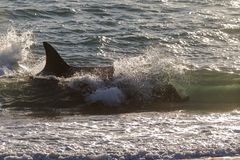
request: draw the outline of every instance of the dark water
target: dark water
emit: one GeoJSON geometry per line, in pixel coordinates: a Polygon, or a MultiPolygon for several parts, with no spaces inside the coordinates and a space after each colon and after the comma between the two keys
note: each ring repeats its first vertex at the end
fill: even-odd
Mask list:
{"type": "Polygon", "coordinates": [[[9,1],[3,0],[0,4],[0,103],[1,111],[0,158],[42,159],[46,158],[71,159],[101,158],[106,159],[169,159],[192,158],[215,156],[230,156],[239,155],[239,129],[240,81],[239,77],[240,63],[239,57],[240,49],[240,2],[236,0],[206,0],[197,2],[172,0],[148,1],[83,1],[73,0],[69,1],[55,0],[46,1],[14,0],[9,1]],[[42,44],[43,40],[49,42],[56,48],[67,63],[76,66],[114,66],[115,70],[112,80],[107,82],[94,75],[77,75],[68,78],[46,77],[38,77],[34,76],[44,67],[45,55],[42,44]],[[169,85],[173,87],[174,92],[169,95],[165,88],[169,85]],[[83,88],[84,84],[88,85],[87,91],[83,88]]]}

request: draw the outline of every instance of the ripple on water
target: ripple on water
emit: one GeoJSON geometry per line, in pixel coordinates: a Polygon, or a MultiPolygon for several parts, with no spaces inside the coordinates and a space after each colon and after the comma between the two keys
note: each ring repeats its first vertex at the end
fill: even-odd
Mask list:
{"type": "MultiPolygon", "coordinates": [[[[1,64],[15,64],[24,59],[26,63],[20,63],[32,68],[28,63],[37,62],[26,57],[21,57],[27,53],[32,53],[37,56],[44,56],[41,41],[48,41],[53,42],[62,54],[63,58],[68,58],[70,63],[86,65],[92,64],[96,65],[109,64],[108,58],[113,59],[116,77],[130,88],[126,93],[131,93],[133,97],[146,96],[151,95],[152,83],[167,83],[171,77],[182,77],[177,70],[187,69],[192,70],[197,69],[202,70],[206,69],[221,72],[239,73],[240,66],[239,59],[239,1],[233,0],[209,1],[174,1],[163,0],[141,1],[73,1],[42,0],[36,1],[2,0],[0,6],[0,14],[1,30],[6,31],[12,24],[17,32],[9,32],[8,36],[1,36],[1,43],[7,41],[9,48],[0,48],[0,61],[4,59],[1,64]],[[34,41],[29,34],[24,30],[31,30],[34,37],[34,41]],[[32,47],[33,41],[37,44],[32,47]],[[11,57],[9,54],[16,55],[11,57]]],[[[180,159],[219,156],[230,156],[239,155],[240,111],[225,113],[200,114],[187,112],[139,113],[99,116],[60,116],[65,111],[56,109],[57,117],[48,114],[48,118],[31,117],[25,113],[30,111],[12,111],[0,112],[0,159],[115,159],[180,159]]],[[[3,102],[10,104],[16,100],[27,101],[22,97],[26,93],[31,94],[30,90],[18,79],[13,80],[19,82],[12,84],[9,78],[1,81],[1,92],[0,107],[3,102]],[[13,88],[14,92],[11,96],[8,90],[13,88]],[[23,94],[21,87],[27,88],[23,94]]],[[[121,97],[121,93],[116,87],[114,90],[108,89],[93,93],[93,99],[98,99],[101,92],[105,94],[104,99],[108,99],[108,94],[114,92],[121,97]]],[[[42,102],[49,98],[55,99],[57,95],[51,93],[44,93],[43,98],[29,99],[30,103],[34,101],[42,102]]],[[[0,74],[10,75],[15,72],[8,73],[1,65],[0,74]]],[[[229,92],[238,95],[237,89],[229,92]]],[[[219,80],[214,74],[214,83],[219,80]]],[[[217,89],[210,93],[218,93],[217,89]]],[[[208,99],[215,99],[208,95],[208,99]]],[[[229,75],[223,78],[229,79],[229,75]]],[[[52,105],[56,105],[54,100],[52,105]]],[[[43,107],[42,103],[38,104],[43,107]]]]}
{"type": "Polygon", "coordinates": [[[130,157],[134,159],[150,157],[168,158],[172,159],[181,158],[194,158],[216,156],[231,156],[239,154],[239,148],[240,142],[238,138],[240,133],[238,129],[240,125],[239,120],[239,111],[233,111],[228,113],[223,113],[201,114],[181,112],[157,113],[137,113],[117,115],[101,116],[67,116],[52,120],[33,118],[20,118],[16,117],[7,121],[1,121],[1,133],[0,140],[9,144],[0,147],[0,153],[5,153],[5,155],[12,155],[13,153],[34,155],[39,154],[46,156],[44,153],[54,153],[57,157],[62,156],[68,157],[74,154],[85,156],[99,156],[102,154],[109,157],[123,157],[126,159],[130,157]],[[21,142],[22,145],[16,145],[21,142]]]}

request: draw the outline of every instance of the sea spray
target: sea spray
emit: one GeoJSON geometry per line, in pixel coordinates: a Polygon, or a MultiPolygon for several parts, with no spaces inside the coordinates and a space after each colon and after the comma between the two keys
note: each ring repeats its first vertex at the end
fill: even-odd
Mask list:
{"type": "Polygon", "coordinates": [[[101,102],[107,105],[113,106],[118,105],[124,103],[128,101],[143,102],[149,102],[153,100],[157,97],[159,97],[158,93],[160,93],[166,86],[170,84],[175,85],[179,87],[181,82],[187,81],[184,74],[186,69],[185,61],[180,59],[176,60],[176,58],[171,55],[163,54],[156,48],[151,48],[146,50],[145,54],[139,56],[127,58],[127,57],[117,60],[113,63],[115,71],[112,80],[103,80],[96,76],[92,75],[80,75],[76,74],[75,76],[65,79],[62,79],[63,84],[67,82],[67,86],[75,90],[79,91],[85,96],[85,100],[89,102],[101,102]]]}
{"type": "Polygon", "coordinates": [[[154,48],[153,47],[146,50],[144,54],[134,57],[128,57],[122,58],[114,62],[114,66],[115,70],[114,75],[114,83],[121,88],[130,96],[142,101],[149,100],[153,99],[153,91],[156,89],[160,89],[173,81],[184,82],[188,80],[184,77],[185,70],[188,69],[186,65],[186,60],[174,57],[174,55],[169,55],[162,53],[158,47],[154,48]]]}
{"type": "Polygon", "coordinates": [[[86,97],[87,101],[96,102],[101,102],[106,105],[109,106],[117,106],[121,104],[125,101],[125,99],[124,95],[120,89],[116,87],[113,87],[109,88],[100,88],[96,90],[96,91],[86,97]]]}
{"type": "Polygon", "coordinates": [[[105,85],[103,81],[103,80],[98,77],[94,75],[88,75],[88,74],[80,76],[81,75],[76,74],[75,76],[65,79],[62,80],[66,82],[67,82],[68,86],[73,89],[76,90],[82,90],[83,85],[88,85],[88,87],[92,90],[96,90],[98,88],[105,87],[105,85]]]}
{"type": "Polygon", "coordinates": [[[0,69],[1,75],[8,74],[10,69],[12,71],[11,73],[18,72],[20,73],[23,72],[29,71],[30,66],[32,57],[30,50],[30,46],[34,43],[33,42],[32,32],[28,31],[20,33],[17,32],[14,28],[10,28],[6,33],[0,36],[0,47],[1,45],[0,52],[0,69]]]}
{"type": "Polygon", "coordinates": [[[94,75],[84,75],[80,76],[76,74],[74,77],[71,77],[67,79],[61,79],[63,80],[62,83],[67,82],[67,86],[74,90],[81,92],[84,94],[85,98],[86,101],[91,103],[100,102],[106,105],[111,106],[115,106],[119,105],[124,102],[124,95],[120,89],[116,87],[111,83],[107,83],[107,82],[94,75]]]}

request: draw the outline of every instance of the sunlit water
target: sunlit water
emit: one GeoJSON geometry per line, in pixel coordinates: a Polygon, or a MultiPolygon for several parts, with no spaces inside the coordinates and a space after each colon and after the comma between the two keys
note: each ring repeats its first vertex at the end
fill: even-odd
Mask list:
{"type": "Polygon", "coordinates": [[[0,4],[0,103],[1,110],[0,124],[0,159],[170,159],[195,158],[215,156],[236,156],[240,154],[240,125],[239,121],[240,89],[239,77],[240,63],[240,0],[207,0],[196,2],[190,0],[184,1],[171,0],[147,1],[85,1],[41,0],[37,1],[23,0],[2,0],[0,4]],[[75,75],[69,78],[43,77],[34,78],[44,65],[45,54],[42,44],[43,40],[49,42],[56,48],[67,63],[76,66],[106,66],[113,65],[115,69],[113,80],[107,82],[94,75],[75,75]],[[182,97],[189,97],[188,101],[183,102],[169,101],[162,101],[160,92],[167,83],[173,85],[182,97]],[[89,84],[89,91],[82,93],[83,84],[89,84]]]}
{"type": "Polygon", "coordinates": [[[58,159],[70,158],[83,159],[93,158],[114,159],[170,159],[193,158],[216,156],[231,156],[239,154],[239,150],[240,116],[239,111],[234,111],[226,113],[218,113],[204,114],[188,113],[181,111],[176,112],[156,113],[152,112],[146,113],[138,113],[114,115],[94,116],[68,116],[53,118],[35,118],[18,116],[10,121],[5,119],[7,117],[1,118],[1,154],[8,155],[13,155],[17,154],[19,158],[38,159],[58,159]]]}

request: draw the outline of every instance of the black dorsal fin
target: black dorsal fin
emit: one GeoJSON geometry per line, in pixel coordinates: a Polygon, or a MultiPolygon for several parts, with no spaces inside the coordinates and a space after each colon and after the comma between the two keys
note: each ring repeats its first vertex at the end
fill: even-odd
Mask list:
{"type": "Polygon", "coordinates": [[[61,77],[62,76],[66,77],[66,73],[68,73],[70,69],[70,67],[61,57],[58,53],[49,43],[45,42],[43,42],[43,45],[45,49],[46,55],[46,63],[44,68],[41,72],[40,74],[47,75],[53,75],[61,77]]]}

